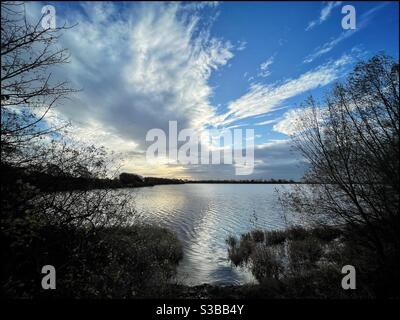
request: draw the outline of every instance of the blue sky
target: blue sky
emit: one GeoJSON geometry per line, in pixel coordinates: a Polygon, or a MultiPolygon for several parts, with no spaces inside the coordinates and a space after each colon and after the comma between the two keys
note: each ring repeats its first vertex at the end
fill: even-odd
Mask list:
{"type": "Polygon", "coordinates": [[[72,85],[83,90],[57,109],[50,121],[65,119],[72,121],[77,138],[88,139],[125,155],[124,170],[146,175],[173,176],[201,179],[246,178],[285,178],[300,179],[307,165],[299,156],[291,151],[289,137],[293,112],[309,94],[319,99],[337,81],[342,80],[358,60],[367,59],[381,50],[398,59],[399,7],[397,2],[314,2],[292,2],[132,3],[106,2],[99,3],[61,2],[32,3],[28,9],[33,20],[38,16],[43,4],[52,4],[56,8],[58,23],[79,24],[63,36],[61,44],[71,52],[71,63],[55,73],[57,77],[68,79],[72,85]],[[177,120],[179,128],[233,127],[254,129],[256,137],[255,170],[251,176],[235,177],[232,166],[147,164],[144,156],[146,149],[145,133],[154,127],[167,131],[169,120],[177,120]],[[356,30],[342,30],[342,6],[352,4],[356,10],[356,30]]]}
{"type": "MultiPolygon", "coordinates": [[[[274,83],[283,79],[296,77],[328,61],[338,59],[342,54],[351,53],[351,49],[358,50],[357,58],[366,59],[377,52],[384,51],[393,57],[398,58],[398,3],[356,2],[344,2],[333,9],[325,21],[311,29],[306,31],[307,24],[317,19],[321,12],[329,3],[311,2],[289,3],[285,2],[257,3],[243,3],[239,4],[232,2],[222,3],[220,7],[220,14],[212,29],[213,35],[226,37],[233,42],[246,42],[246,49],[236,54],[224,71],[213,74],[210,80],[211,85],[216,87],[215,94],[212,99],[214,104],[224,106],[226,102],[234,100],[247,92],[249,83],[274,83]],[[352,36],[334,46],[332,50],[308,63],[304,63],[305,58],[311,54],[315,48],[336,38],[342,33],[341,20],[343,16],[340,9],[346,4],[350,4],[355,7],[359,22],[368,20],[362,16],[368,12],[375,9],[366,26],[352,36]],[[274,62],[268,67],[270,74],[265,78],[260,75],[260,65],[272,57],[274,62]]],[[[300,103],[310,94],[317,97],[321,96],[327,87],[312,89],[285,101],[288,108],[300,103]]],[[[273,124],[268,124],[259,129],[263,135],[267,135],[270,139],[279,139],[284,137],[272,129],[273,124]]],[[[265,119],[278,118],[287,110],[279,110],[266,115],[265,119]]],[[[243,120],[251,127],[264,118],[243,120]]]]}

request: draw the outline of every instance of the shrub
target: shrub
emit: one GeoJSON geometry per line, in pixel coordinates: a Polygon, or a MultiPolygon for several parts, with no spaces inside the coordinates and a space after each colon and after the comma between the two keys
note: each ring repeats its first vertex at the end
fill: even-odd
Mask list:
{"type": "Polygon", "coordinates": [[[264,231],[260,230],[252,230],[251,232],[251,236],[254,241],[258,243],[263,242],[264,242],[264,231]]]}
{"type": "Polygon", "coordinates": [[[299,226],[293,226],[287,229],[287,238],[290,240],[303,240],[310,236],[310,234],[308,230],[303,227],[299,226]]]}
{"type": "Polygon", "coordinates": [[[311,235],[316,238],[323,241],[328,242],[329,242],[336,239],[340,237],[343,233],[341,229],[336,227],[322,226],[318,226],[311,229],[311,235]]]}
{"type": "Polygon", "coordinates": [[[236,238],[230,236],[227,240],[228,248],[228,254],[229,258],[235,266],[246,264],[248,261],[255,245],[255,242],[251,236],[251,234],[242,234],[239,243],[236,238]]]}
{"type": "Polygon", "coordinates": [[[270,231],[266,232],[265,239],[265,244],[268,246],[282,244],[284,243],[287,237],[287,235],[286,231],[279,230],[277,231],[270,231]]]}
{"type": "MultiPolygon", "coordinates": [[[[126,298],[150,296],[157,296],[175,275],[177,266],[182,257],[182,248],[176,236],[168,230],[152,226],[138,225],[127,227],[99,228],[90,232],[83,228],[40,225],[28,236],[20,239],[17,232],[3,234],[3,242],[2,261],[8,261],[3,265],[2,282],[3,294],[9,297],[45,297],[82,298],[126,298]],[[50,292],[41,289],[41,267],[47,264],[55,265],[57,273],[57,290],[50,292]]],[[[18,230],[19,226],[15,225],[14,230],[18,230]]],[[[34,228],[31,222],[29,227],[34,228]]],[[[27,226],[22,226],[25,231],[27,226]]]]}
{"type": "Polygon", "coordinates": [[[310,237],[303,240],[294,240],[289,242],[288,251],[288,255],[290,264],[290,268],[292,272],[297,273],[303,273],[308,272],[315,268],[317,261],[321,258],[322,254],[322,246],[320,242],[315,238],[310,237]]]}
{"type": "Polygon", "coordinates": [[[342,230],[331,227],[318,227],[307,229],[300,226],[296,226],[283,230],[266,231],[254,230],[244,234],[238,239],[234,237],[227,238],[229,257],[234,265],[246,265],[260,284],[255,290],[264,297],[284,297],[288,298],[301,297],[318,297],[322,298],[333,297],[365,296],[367,290],[363,290],[356,294],[345,294],[340,286],[341,268],[344,264],[355,263],[355,259],[350,258],[354,255],[342,237],[342,230]],[[263,242],[261,235],[263,233],[263,242]]]}
{"type": "Polygon", "coordinates": [[[271,248],[263,246],[257,246],[252,254],[251,258],[252,262],[251,266],[251,270],[256,279],[261,283],[267,279],[279,279],[283,271],[282,260],[278,256],[278,252],[271,248]]]}

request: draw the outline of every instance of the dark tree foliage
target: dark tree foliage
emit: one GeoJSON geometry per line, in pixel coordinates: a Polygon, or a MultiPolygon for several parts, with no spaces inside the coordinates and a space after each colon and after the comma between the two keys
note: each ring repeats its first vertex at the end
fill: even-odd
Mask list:
{"type": "Polygon", "coordinates": [[[295,147],[310,164],[302,184],[295,184],[281,194],[282,204],[304,219],[304,226],[293,226],[285,230],[270,231],[254,230],[238,238],[232,237],[227,239],[229,258],[234,265],[248,267],[261,285],[252,290],[257,297],[368,298],[399,297],[400,274],[399,253],[400,226],[399,207],[399,64],[383,54],[379,54],[366,61],[359,62],[343,83],[336,84],[321,103],[309,98],[293,120],[294,127],[293,143],[295,147]],[[357,290],[343,290],[341,286],[342,268],[345,264],[356,267],[357,290]]]}
{"type": "Polygon", "coordinates": [[[3,296],[28,298],[45,296],[50,297],[116,297],[121,298],[142,296],[164,284],[174,274],[176,265],[181,256],[180,246],[174,235],[167,231],[156,227],[132,226],[134,211],[129,204],[129,195],[123,190],[113,190],[113,186],[120,186],[119,182],[113,179],[118,168],[114,157],[103,148],[78,142],[71,138],[65,123],[53,126],[43,121],[54,107],[75,90],[70,89],[67,82],[54,80],[51,75],[52,68],[68,62],[67,50],[58,46],[58,39],[69,27],[63,26],[52,29],[42,29],[40,19],[33,24],[26,19],[24,2],[1,2],[1,166],[2,172],[0,225],[1,272],[0,283],[3,296]],[[57,269],[57,290],[44,291],[41,287],[41,268],[49,263],[57,269]]]}
{"type": "Polygon", "coordinates": [[[354,256],[355,267],[369,272],[379,278],[375,284],[381,283],[382,290],[389,292],[399,284],[399,242],[400,236],[399,195],[399,64],[385,54],[379,54],[366,61],[358,62],[345,82],[337,84],[321,103],[316,102],[312,97],[307,100],[303,109],[296,119],[296,133],[293,137],[294,145],[311,164],[305,178],[312,185],[297,185],[294,191],[285,195],[285,202],[293,209],[304,214],[306,218],[323,225],[330,224],[344,227],[347,232],[346,237],[352,245],[360,250],[360,254],[354,256]],[[366,257],[357,261],[357,256],[366,257]],[[387,284],[387,289],[382,289],[387,284]]]}

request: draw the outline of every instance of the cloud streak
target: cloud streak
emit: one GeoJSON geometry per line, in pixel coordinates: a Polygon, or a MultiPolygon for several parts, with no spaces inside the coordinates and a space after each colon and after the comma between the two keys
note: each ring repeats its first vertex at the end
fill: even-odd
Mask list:
{"type": "Polygon", "coordinates": [[[343,41],[352,36],[363,29],[369,24],[370,20],[374,17],[375,13],[387,5],[388,5],[388,2],[385,2],[379,5],[378,5],[371,9],[361,15],[360,20],[357,24],[356,29],[347,30],[343,31],[340,35],[323,44],[315,49],[314,52],[309,55],[304,59],[303,63],[309,63],[313,61],[317,58],[329,52],[336,46],[343,41]]]}
{"type": "Polygon", "coordinates": [[[288,99],[313,89],[324,86],[332,82],[342,76],[345,69],[353,60],[347,55],[344,55],[335,61],[332,61],[305,73],[296,78],[287,80],[281,83],[267,84],[256,83],[251,85],[248,92],[228,105],[228,112],[216,118],[213,125],[220,126],[224,126],[239,120],[263,114],[269,113],[276,110],[281,107],[282,103],[288,99]]]}
{"type": "Polygon", "coordinates": [[[309,23],[305,30],[308,31],[312,29],[316,26],[321,24],[328,19],[333,9],[338,6],[343,2],[339,1],[329,1],[321,10],[319,17],[319,18],[310,22],[309,23]]]}
{"type": "Polygon", "coordinates": [[[272,73],[269,71],[269,67],[273,64],[274,60],[274,56],[272,56],[260,65],[260,71],[258,75],[258,76],[262,77],[266,77],[270,75],[272,73]]]}

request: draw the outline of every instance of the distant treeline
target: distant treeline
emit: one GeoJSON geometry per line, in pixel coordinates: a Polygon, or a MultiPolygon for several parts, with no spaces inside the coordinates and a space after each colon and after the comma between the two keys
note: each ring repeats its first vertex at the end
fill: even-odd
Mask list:
{"type": "Polygon", "coordinates": [[[169,184],[182,184],[186,181],[179,179],[160,178],[156,177],[144,177],[136,174],[130,173],[121,173],[118,180],[122,187],[134,187],[149,186],[169,184]]]}
{"type": "Polygon", "coordinates": [[[286,184],[301,183],[290,180],[279,179],[261,180],[191,180],[151,177],[143,177],[139,175],[131,173],[122,173],[117,177],[113,179],[105,178],[91,178],[90,174],[80,175],[72,175],[53,168],[48,168],[45,170],[35,171],[24,168],[17,168],[6,164],[2,164],[3,177],[9,181],[15,181],[20,180],[28,183],[38,188],[42,191],[50,191],[85,190],[92,189],[141,187],[171,184],[200,183],[225,184],[286,184]]]}
{"type": "Polygon", "coordinates": [[[43,191],[51,192],[56,191],[79,190],[102,189],[111,188],[141,187],[168,184],[177,184],[184,183],[184,180],[152,177],[142,177],[135,174],[125,173],[121,173],[120,176],[113,179],[105,178],[93,178],[88,175],[73,175],[63,172],[60,170],[51,170],[35,171],[25,168],[18,168],[10,166],[11,165],[1,164],[1,169],[3,177],[6,181],[20,181],[31,185],[43,191]]]}
{"type": "Polygon", "coordinates": [[[278,179],[260,180],[256,180],[252,179],[254,180],[185,180],[185,183],[196,183],[217,184],[294,184],[303,183],[292,180],[278,179]]]}

